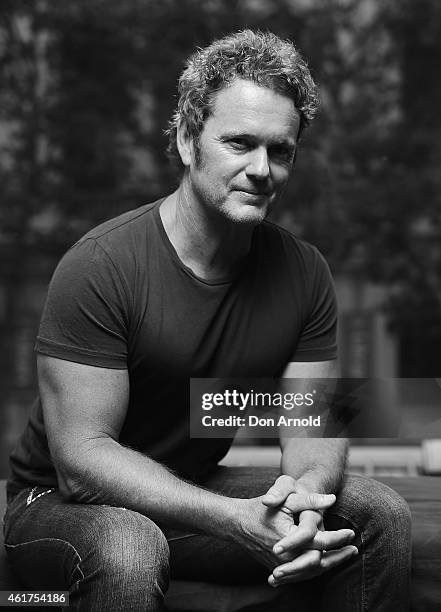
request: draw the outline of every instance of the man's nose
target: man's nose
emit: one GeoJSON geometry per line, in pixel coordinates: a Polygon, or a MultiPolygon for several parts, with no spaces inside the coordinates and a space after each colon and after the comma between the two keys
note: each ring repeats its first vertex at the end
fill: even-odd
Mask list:
{"type": "Polygon", "coordinates": [[[249,177],[254,179],[263,180],[268,178],[270,174],[268,155],[267,151],[265,147],[259,147],[250,152],[250,156],[248,166],[247,164],[246,172],[249,177]]]}

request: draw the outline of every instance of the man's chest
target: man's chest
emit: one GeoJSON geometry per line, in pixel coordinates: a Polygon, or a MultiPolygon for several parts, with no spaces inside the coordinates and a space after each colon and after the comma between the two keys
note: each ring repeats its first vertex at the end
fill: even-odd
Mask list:
{"type": "Polygon", "coordinates": [[[186,376],[271,376],[279,374],[289,360],[294,350],[303,326],[300,296],[282,281],[263,284],[251,276],[239,282],[215,286],[207,286],[196,283],[191,279],[165,286],[163,280],[150,287],[143,312],[137,323],[129,353],[129,367],[144,370],[150,374],[165,372],[186,376]]]}

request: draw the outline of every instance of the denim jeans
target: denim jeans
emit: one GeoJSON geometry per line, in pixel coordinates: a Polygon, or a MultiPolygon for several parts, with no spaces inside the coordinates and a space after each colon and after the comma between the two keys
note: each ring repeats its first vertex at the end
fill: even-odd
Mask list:
{"type": "MultiPolygon", "coordinates": [[[[10,562],[25,588],[37,590],[70,590],[70,609],[86,611],[162,611],[169,578],[226,584],[266,584],[269,571],[249,556],[245,550],[231,542],[200,534],[185,533],[170,529],[161,529],[147,517],[131,510],[101,505],[74,504],[63,501],[57,489],[38,488],[21,490],[10,502],[5,517],[5,544],[10,562]]],[[[326,610],[334,612],[391,612],[408,610],[409,603],[410,545],[410,513],[406,502],[390,488],[373,480],[359,476],[347,476],[336,503],[325,515],[326,529],[352,528],[356,535],[354,543],[359,549],[359,555],[318,578],[276,588],[271,609],[289,612],[326,610]]],[[[270,468],[220,468],[202,485],[228,496],[248,498],[263,494],[277,477],[277,470],[270,468]]]]}

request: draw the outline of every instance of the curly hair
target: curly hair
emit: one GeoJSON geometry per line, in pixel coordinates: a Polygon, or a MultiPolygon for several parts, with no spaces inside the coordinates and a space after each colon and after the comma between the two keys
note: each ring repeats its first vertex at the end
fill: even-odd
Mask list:
{"type": "Polygon", "coordinates": [[[292,42],[283,40],[272,33],[246,29],[217,40],[205,48],[199,49],[189,58],[178,82],[179,97],[177,106],[166,132],[169,137],[167,152],[170,159],[180,166],[181,162],[176,143],[178,126],[182,125],[198,147],[199,138],[206,120],[212,113],[214,102],[214,94],[237,78],[251,81],[290,97],[294,102],[300,116],[299,135],[315,116],[319,103],[317,89],[306,63],[292,42]]]}

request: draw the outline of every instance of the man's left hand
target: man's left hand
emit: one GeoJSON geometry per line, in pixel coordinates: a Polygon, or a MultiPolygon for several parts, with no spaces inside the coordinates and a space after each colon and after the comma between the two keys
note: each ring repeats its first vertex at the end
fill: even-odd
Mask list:
{"type": "MultiPolygon", "coordinates": [[[[322,509],[304,509],[300,512],[298,526],[294,523],[288,534],[274,546],[273,550],[278,556],[289,552],[293,557],[291,561],[283,563],[274,569],[268,580],[270,586],[278,586],[289,583],[301,581],[315,577],[349,559],[358,553],[358,548],[349,545],[355,534],[351,529],[343,529],[335,531],[328,531],[324,529],[322,509]]],[[[281,506],[285,511],[293,514],[299,511],[298,503],[300,495],[304,499],[305,492],[296,491],[296,481],[289,476],[283,475],[277,479],[262,500],[264,504],[270,507],[281,506]]]]}
{"type": "Polygon", "coordinates": [[[352,530],[346,529],[335,531],[328,531],[324,530],[322,513],[315,511],[303,511],[299,517],[299,524],[292,527],[289,534],[273,547],[277,555],[289,552],[294,555],[292,560],[275,567],[267,582],[274,587],[289,583],[303,581],[317,576],[333,568],[356,555],[359,551],[356,547],[349,545],[355,534],[352,530]]]}

